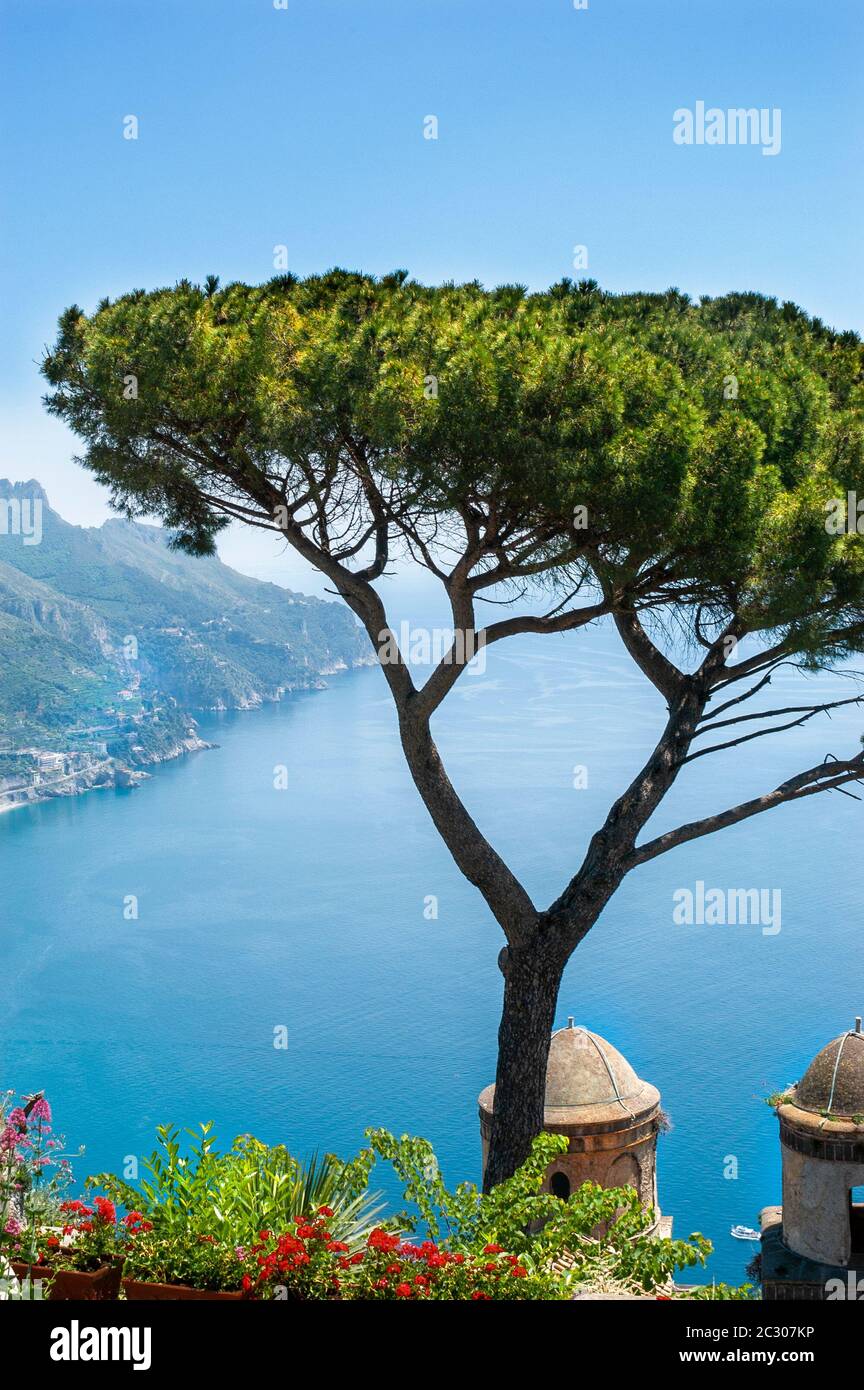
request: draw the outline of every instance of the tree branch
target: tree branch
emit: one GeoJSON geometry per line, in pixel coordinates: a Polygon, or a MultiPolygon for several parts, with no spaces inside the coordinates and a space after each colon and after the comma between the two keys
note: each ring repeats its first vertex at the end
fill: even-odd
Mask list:
{"type": "Polygon", "coordinates": [[[708,695],[707,689],[692,678],[682,677],[681,690],[671,707],[667,724],[647,763],[611,808],[602,827],[593,836],[582,864],[561,895],[541,916],[541,929],[557,934],[563,941],[566,957],[587,932],[628,871],[636,839],[674,782],[684,761],[708,695]]]}
{"type": "Polygon", "coordinates": [[[614,621],[622,641],[631,656],[640,669],[670,704],[680,692],[685,678],[684,673],[665,657],[649,638],[634,609],[623,609],[616,606],[613,610],[614,621]]]}
{"type": "Polygon", "coordinates": [[[522,616],[501,620],[485,628],[475,630],[473,626],[473,606],[471,624],[467,629],[457,628],[453,644],[412,700],[427,718],[433,714],[478,651],[510,636],[528,633],[544,634],[569,631],[586,625],[609,612],[610,608],[606,601],[595,605],[547,616],[522,616]]]}
{"type": "Polygon", "coordinates": [[[861,781],[864,776],[864,752],[845,762],[827,760],[782,784],[771,792],[738,805],[727,810],[678,827],[635,849],[628,858],[626,871],[650,860],[683,843],[715,832],[780,805],[828,790],[841,789],[846,782],[861,781]]]}
{"type": "Polygon", "coordinates": [[[687,763],[707,754],[738,746],[760,737],[802,726],[816,715],[845,705],[862,703],[864,696],[856,696],[819,705],[788,707],[741,716],[715,724],[707,725],[696,731],[695,738],[707,731],[760,719],[780,716],[784,714],[802,712],[802,717],[770,728],[758,730],[750,734],[699,750],[688,755],[683,761],[687,763]]]}
{"type": "Polygon", "coordinates": [[[778,660],[764,676],[753,687],[739,695],[724,702],[708,714],[703,715],[702,723],[706,726],[718,716],[731,708],[752,698],[767,685],[771,683],[774,673],[784,665],[790,665],[795,667],[795,663],[778,660]]]}
{"type": "Polygon", "coordinates": [[[421,797],[436,827],[460,870],[480,891],[503,930],[510,945],[517,947],[528,942],[536,930],[539,914],[525,889],[480,831],[449,779],[425,718],[410,711],[400,722],[400,737],[408,766],[421,797]]]}

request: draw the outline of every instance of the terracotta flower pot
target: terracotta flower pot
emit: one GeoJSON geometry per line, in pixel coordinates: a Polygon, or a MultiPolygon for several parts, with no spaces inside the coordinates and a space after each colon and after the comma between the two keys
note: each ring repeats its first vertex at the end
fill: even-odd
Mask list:
{"type": "Polygon", "coordinates": [[[29,1266],[24,1263],[13,1262],[12,1269],[19,1281],[29,1278],[34,1282],[41,1281],[47,1285],[51,1280],[46,1296],[49,1301],[116,1301],[119,1296],[122,1272],[122,1260],[88,1272],[64,1269],[56,1271],[48,1266],[29,1266]]]}
{"type": "Polygon", "coordinates": [[[244,1297],[243,1290],[229,1291],[218,1291],[195,1288],[184,1284],[169,1284],[135,1280],[127,1278],[121,1282],[127,1301],[166,1301],[170,1300],[197,1301],[209,1301],[240,1300],[244,1297]]]}

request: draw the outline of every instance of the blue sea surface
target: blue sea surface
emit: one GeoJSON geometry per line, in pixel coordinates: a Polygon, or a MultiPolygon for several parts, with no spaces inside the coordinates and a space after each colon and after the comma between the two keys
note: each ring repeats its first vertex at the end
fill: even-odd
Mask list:
{"type": "MultiPolygon", "coordinates": [[[[133,792],[102,791],[0,816],[2,955],[0,967],[0,1086],[46,1090],[70,1147],[87,1146],[78,1174],[122,1167],[127,1156],[150,1152],[156,1123],[213,1121],[224,1142],[245,1131],[297,1151],[356,1151],[369,1124],[432,1139],[448,1179],[479,1178],[478,1093],[494,1076],[501,980],[495,961],[503,939],[480,896],[459,875],[427,816],[402,760],[382,672],[368,668],[333,679],[327,687],[251,713],[205,717],[200,728],[219,747],[155,769],[152,779],[133,792]],[[123,917],[130,894],[138,899],[138,920],[123,917]],[[423,915],[430,894],[438,899],[438,918],[423,915]],[[273,786],[279,766],[287,768],[287,788],[273,786]],[[287,1048],[273,1047],[279,1028],[287,1029],[287,1048]]],[[[788,806],[677,850],[632,873],[568,966],[558,1010],[607,1037],[660,1092],[674,1127],[659,1145],[659,1197],[679,1236],[699,1229],[716,1244],[706,1277],[741,1282],[752,1249],[728,1236],[732,1223],[756,1225],[759,1209],[780,1199],[778,1130],[764,1096],[798,1077],[817,1049],[864,1012],[860,916],[862,805],[835,793],[788,806]],[[684,926],[673,923],[673,892],[706,886],[782,889],[782,928],[773,936],[756,926],[684,926]]],[[[591,833],[645,758],[663,723],[664,704],[634,667],[608,626],[559,638],[524,637],[488,651],[485,674],[465,675],[436,719],[436,735],[451,774],[475,818],[542,905],[554,898],[578,866],[591,833]],[[587,767],[588,788],[574,788],[575,766],[587,767]]],[[[702,760],[686,769],[652,825],[652,833],[750,797],[825,756],[856,748],[864,717],[854,706],[791,733],[702,760]]],[[[772,691],[779,706],[800,695],[801,679],[781,673],[772,691]]],[[[806,686],[828,699],[850,695],[849,682],[834,677],[806,686]]]]}

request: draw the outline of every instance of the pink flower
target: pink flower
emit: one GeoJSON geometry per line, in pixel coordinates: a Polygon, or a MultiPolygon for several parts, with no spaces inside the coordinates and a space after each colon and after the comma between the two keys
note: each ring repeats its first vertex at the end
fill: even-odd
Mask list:
{"type": "Polygon", "coordinates": [[[46,1099],[43,1097],[36,1100],[31,1109],[31,1114],[34,1119],[41,1120],[50,1123],[52,1118],[50,1106],[46,1099]]]}
{"type": "Polygon", "coordinates": [[[15,1107],[10,1111],[7,1121],[9,1125],[18,1127],[19,1129],[26,1128],[28,1122],[27,1117],[23,1109],[19,1107],[15,1107]]]}
{"type": "Polygon", "coordinates": [[[7,1221],[4,1229],[6,1234],[11,1236],[16,1237],[20,1234],[23,1228],[22,1224],[17,1218],[10,1216],[7,1221]]]}

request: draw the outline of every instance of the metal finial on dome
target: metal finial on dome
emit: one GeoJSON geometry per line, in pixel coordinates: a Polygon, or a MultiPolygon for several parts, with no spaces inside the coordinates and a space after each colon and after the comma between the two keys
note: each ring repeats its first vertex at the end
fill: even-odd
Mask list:
{"type": "MultiPolygon", "coordinates": [[[[574,1016],[568,1016],[567,1021],[567,1027],[572,1030],[574,1026],[574,1016]]],[[[857,1021],[860,1023],[860,1020],[857,1021]]]]}

